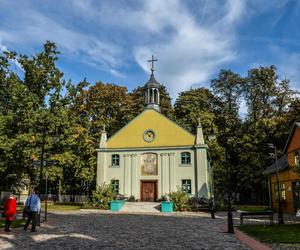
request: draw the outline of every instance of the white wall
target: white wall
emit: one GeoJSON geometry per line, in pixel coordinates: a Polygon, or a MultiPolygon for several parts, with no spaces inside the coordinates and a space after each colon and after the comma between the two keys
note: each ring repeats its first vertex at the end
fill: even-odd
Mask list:
{"type": "Polygon", "coordinates": [[[177,187],[181,188],[181,181],[184,179],[191,179],[192,188],[192,194],[194,195],[203,196],[204,193],[198,194],[200,187],[207,184],[207,178],[206,149],[203,149],[196,154],[196,149],[188,149],[178,149],[135,151],[121,151],[98,152],[97,167],[97,184],[99,185],[103,182],[110,183],[112,179],[119,180],[119,192],[127,197],[134,195],[136,199],[140,199],[140,180],[158,180],[158,199],[164,194],[177,190],[177,187]],[[158,175],[154,176],[141,176],[141,153],[157,153],[158,175]],[[181,164],[181,152],[190,152],[191,156],[191,164],[183,166],[181,164]],[[111,167],[111,158],[112,154],[120,154],[120,167],[111,167]],[[195,173],[198,173],[196,178],[195,173]],[[198,166],[196,169],[196,163],[198,166]]]}

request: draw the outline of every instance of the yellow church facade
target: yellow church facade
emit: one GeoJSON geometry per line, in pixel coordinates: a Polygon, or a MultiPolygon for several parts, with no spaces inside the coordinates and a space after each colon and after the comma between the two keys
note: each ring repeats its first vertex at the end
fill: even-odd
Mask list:
{"type": "Polygon", "coordinates": [[[143,201],[158,201],[162,196],[179,189],[183,190],[192,196],[209,198],[212,188],[211,168],[208,159],[208,147],[204,142],[201,124],[199,124],[196,135],[192,134],[169,119],[160,113],[159,102],[159,84],[155,79],[152,71],[151,78],[145,86],[145,110],[115,134],[108,139],[105,131],[102,132],[100,146],[97,150],[97,177],[96,182],[98,186],[104,183],[111,183],[116,192],[128,197],[133,196],[138,200],[143,201]]]}

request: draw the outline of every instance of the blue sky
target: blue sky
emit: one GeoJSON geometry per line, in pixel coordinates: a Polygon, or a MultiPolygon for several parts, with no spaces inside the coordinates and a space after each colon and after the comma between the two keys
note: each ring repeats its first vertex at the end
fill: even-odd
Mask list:
{"type": "Polygon", "coordinates": [[[71,79],[75,83],[85,78],[92,83],[96,81],[109,82],[128,87],[129,91],[147,82],[151,65],[146,61],[154,54],[158,59],[155,73],[157,80],[165,85],[174,100],[179,92],[195,87],[203,86],[208,87],[211,79],[215,78],[221,68],[227,68],[246,76],[248,68],[263,65],[276,65],[280,79],[289,78],[293,88],[300,90],[300,0],[246,0],[181,0],[113,0],[102,1],[84,0],[0,0],[0,50],[8,49],[27,54],[33,54],[42,49],[43,43],[47,40],[55,41],[61,54],[58,64],[67,79],[71,79]]]}

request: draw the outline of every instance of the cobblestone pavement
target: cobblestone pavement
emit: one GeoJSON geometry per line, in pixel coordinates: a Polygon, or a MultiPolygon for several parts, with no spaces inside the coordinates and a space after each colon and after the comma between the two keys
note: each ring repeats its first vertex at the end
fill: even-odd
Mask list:
{"type": "Polygon", "coordinates": [[[223,218],[211,219],[205,214],[194,216],[191,214],[155,215],[137,214],[114,214],[107,212],[85,211],[76,212],[62,213],[50,213],[47,222],[42,224],[37,233],[25,232],[22,228],[15,229],[10,233],[0,232],[0,249],[142,249],[234,249],[250,249],[238,240],[235,236],[224,232],[226,222],[223,218]]]}

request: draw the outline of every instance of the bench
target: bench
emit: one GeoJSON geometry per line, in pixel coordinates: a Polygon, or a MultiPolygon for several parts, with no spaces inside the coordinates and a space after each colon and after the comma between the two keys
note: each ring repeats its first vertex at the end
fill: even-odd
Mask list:
{"type": "Polygon", "coordinates": [[[203,198],[194,198],[190,199],[190,205],[193,211],[209,211],[209,206],[208,201],[207,199],[202,197],[203,198]]]}
{"type": "Polygon", "coordinates": [[[240,225],[243,225],[243,219],[244,217],[249,218],[268,218],[270,220],[270,224],[273,224],[273,215],[274,215],[273,211],[268,211],[254,212],[242,211],[238,211],[240,214],[240,225]]]}

